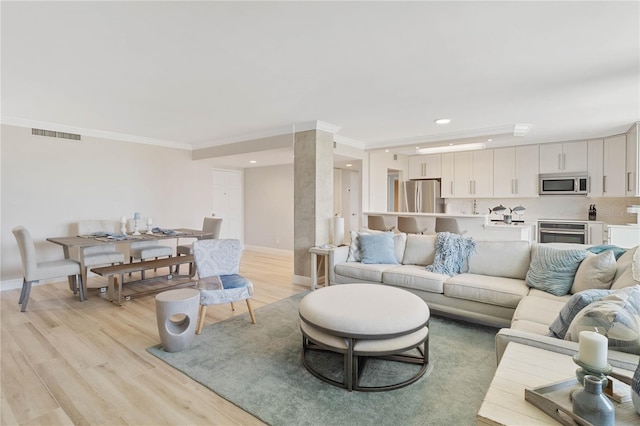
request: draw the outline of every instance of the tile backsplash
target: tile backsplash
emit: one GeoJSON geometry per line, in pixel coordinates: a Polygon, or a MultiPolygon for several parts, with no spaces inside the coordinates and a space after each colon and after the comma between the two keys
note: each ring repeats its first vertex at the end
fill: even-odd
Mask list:
{"type": "MultiPolygon", "coordinates": [[[[597,220],[610,224],[620,225],[630,223],[636,223],[636,214],[626,212],[627,205],[640,204],[640,197],[614,198],[596,198],[573,196],[550,195],[537,198],[481,199],[476,199],[477,212],[481,214],[488,214],[490,209],[501,204],[509,209],[521,205],[527,209],[521,219],[529,221],[535,221],[539,219],[579,219],[588,220],[588,212],[590,204],[595,204],[597,211],[597,220]]],[[[446,199],[447,212],[469,214],[473,212],[473,199],[446,199]]],[[[518,215],[513,218],[519,219],[518,215]]]]}

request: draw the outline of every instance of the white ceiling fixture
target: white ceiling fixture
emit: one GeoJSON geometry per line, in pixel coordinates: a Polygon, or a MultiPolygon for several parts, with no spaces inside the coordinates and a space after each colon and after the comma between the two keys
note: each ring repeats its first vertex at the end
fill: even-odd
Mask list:
{"type": "Polygon", "coordinates": [[[442,125],[451,123],[451,120],[447,118],[440,118],[435,120],[435,123],[438,124],[442,125]]]}
{"type": "Polygon", "coordinates": [[[531,124],[516,124],[514,125],[513,134],[515,136],[525,136],[531,130],[532,126],[531,124]]]}
{"type": "Polygon", "coordinates": [[[430,154],[452,152],[463,151],[485,149],[487,144],[483,143],[469,143],[467,144],[461,144],[456,145],[454,144],[450,144],[445,146],[429,147],[417,149],[420,154],[430,154]]]}

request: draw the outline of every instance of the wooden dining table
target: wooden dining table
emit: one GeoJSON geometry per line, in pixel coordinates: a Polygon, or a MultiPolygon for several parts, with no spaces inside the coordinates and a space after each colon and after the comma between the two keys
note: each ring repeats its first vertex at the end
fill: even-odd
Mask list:
{"type": "MultiPolygon", "coordinates": [[[[132,242],[149,241],[154,241],[170,239],[176,239],[176,247],[180,238],[190,238],[201,239],[204,237],[214,236],[212,232],[200,230],[184,228],[175,228],[167,232],[155,232],[149,235],[145,232],[140,235],[127,234],[124,238],[111,238],[107,236],[82,235],[74,236],[50,237],[45,240],[60,245],[63,249],[65,258],[71,259],[71,249],[78,249],[82,248],[116,243],[117,244],[128,244],[132,242]]],[[[74,286],[73,277],[69,277],[69,287],[73,292],[74,286]]]]}

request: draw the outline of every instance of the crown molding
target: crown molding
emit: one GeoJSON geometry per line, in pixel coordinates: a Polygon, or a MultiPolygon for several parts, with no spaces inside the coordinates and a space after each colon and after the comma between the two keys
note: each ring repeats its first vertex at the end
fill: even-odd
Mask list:
{"type": "Polygon", "coordinates": [[[205,141],[191,144],[194,149],[199,149],[231,144],[235,143],[284,135],[291,135],[295,133],[312,130],[319,130],[334,134],[339,131],[341,127],[321,121],[317,120],[316,121],[300,122],[289,125],[276,127],[262,131],[245,134],[228,138],[205,141]]]}
{"type": "Polygon", "coordinates": [[[355,139],[340,135],[334,134],[334,141],[339,144],[349,146],[360,149],[365,149],[365,143],[361,141],[355,139]]]}
{"type": "Polygon", "coordinates": [[[83,136],[93,137],[133,143],[166,147],[192,151],[192,147],[188,144],[165,140],[138,136],[119,133],[89,129],[53,123],[24,119],[13,117],[2,116],[1,121],[2,124],[28,128],[37,128],[62,132],[79,134],[83,136]]]}

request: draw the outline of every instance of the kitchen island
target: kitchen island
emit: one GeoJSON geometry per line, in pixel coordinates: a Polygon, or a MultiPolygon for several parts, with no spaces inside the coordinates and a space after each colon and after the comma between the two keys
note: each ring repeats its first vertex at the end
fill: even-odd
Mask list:
{"type": "Polygon", "coordinates": [[[398,230],[398,216],[404,216],[415,217],[420,228],[425,229],[425,234],[435,234],[436,222],[438,218],[452,218],[456,220],[461,231],[463,231],[465,236],[469,236],[479,240],[518,240],[535,241],[535,222],[515,222],[511,224],[507,224],[502,222],[493,222],[490,220],[499,218],[499,215],[475,214],[435,213],[384,212],[366,212],[362,214],[365,216],[364,225],[368,223],[367,219],[369,215],[376,215],[383,216],[388,229],[398,230]]]}

